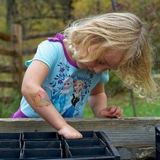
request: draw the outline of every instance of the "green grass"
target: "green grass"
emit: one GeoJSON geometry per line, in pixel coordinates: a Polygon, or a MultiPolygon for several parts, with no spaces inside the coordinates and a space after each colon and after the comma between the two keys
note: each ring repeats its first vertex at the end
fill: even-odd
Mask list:
{"type": "MultiPolygon", "coordinates": [[[[140,117],[160,117],[160,102],[154,103],[147,103],[145,99],[140,99],[136,97],[135,98],[137,112],[137,116],[140,117]]],[[[113,97],[108,97],[108,105],[112,105],[113,104],[117,106],[119,106],[123,108],[123,117],[134,117],[132,105],[132,102],[130,96],[130,92],[124,92],[126,93],[121,93],[116,95],[113,97]]],[[[0,103],[0,117],[3,118],[10,118],[13,112],[14,113],[19,107],[20,99],[21,95],[17,94],[19,93],[14,92],[15,101],[11,104],[6,104],[0,103]]],[[[90,118],[94,117],[94,116],[87,102],[84,112],[84,118],[90,118]]]]}
{"type": "MultiPolygon", "coordinates": [[[[135,105],[137,113],[137,117],[160,117],[160,102],[154,103],[147,103],[145,99],[140,99],[137,97],[135,97],[135,99],[136,105],[135,105]]],[[[124,92],[126,93],[122,93],[115,95],[117,96],[112,97],[108,97],[108,105],[113,105],[120,106],[123,110],[123,117],[134,117],[133,106],[132,107],[132,102],[130,94],[130,92],[124,92]]],[[[85,118],[90,117],[94,117],[94,116],[88,104],[87,102],[87,104],[84,111],[84,116],[85,118]]]]}
{"type": "Polygon", "coordinates": [[[10,118],[13,113],[19,108],[21,96],[20,94],[14,91],[13,92],[11,95],[15,98],[14,99],[13,103],[9,104],[0,103],[0,118],[10,118]]]}

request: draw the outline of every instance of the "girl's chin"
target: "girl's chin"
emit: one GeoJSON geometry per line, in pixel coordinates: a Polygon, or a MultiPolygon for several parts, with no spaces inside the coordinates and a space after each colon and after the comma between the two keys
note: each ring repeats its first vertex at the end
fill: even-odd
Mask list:
{"type": "Polygon", "coordinates": [[[86,67],[82,66],[77,66],[81,69],[86,69],[86,67]]]}
{"type": "Polygon", "coordinates": [[[77,64],[78,68],[84,70],[88,70],[88,68],[86,66],[77,64]]]}

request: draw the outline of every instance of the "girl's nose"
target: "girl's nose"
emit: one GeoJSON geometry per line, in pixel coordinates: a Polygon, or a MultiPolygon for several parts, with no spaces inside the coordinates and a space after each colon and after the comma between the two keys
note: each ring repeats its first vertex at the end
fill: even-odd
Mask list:
{"type": "Polygon", "coordinates": [[[97,74],[102,72],[103,70],[97,67],[94,67],[93,69],[96,74],[97,72],[97,74]]]}
{"type": "Polygon", "coordinates": [[[98,66],[100,67],[96,66],[98,67],[93,67],[94,71],[94,72],[98,74],[98,73],[102,73],[104,71],[108,70],[110,68],[106,67],[104,67],[98,66]]]}
{"type": "Polygon", "coordinates": [[[87,68],[91,71],[95,71],[93,67],[89,67],[87,68]]]}

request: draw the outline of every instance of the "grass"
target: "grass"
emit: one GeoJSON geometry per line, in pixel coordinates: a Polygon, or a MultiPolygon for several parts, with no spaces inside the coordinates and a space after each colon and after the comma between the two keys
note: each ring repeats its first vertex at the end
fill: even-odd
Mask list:
{"type": "Polygon", "coordinates": [[[21,96],[20,94],[14,91],[13,92],[11,95],[15,98],[14,99],[13,103],[9,104],[0,103],[0,118],[10,118],[11,116],[19,107],[21,96]]]}
{"type": "MultiPolygon", "coordinates": [[[[140,99],[137,97],[135,97],[137,116],[138,117],[160,117],[160,102],[154,103],[147,103],[145,99],[140,99]]],[[[130,92],[124,92],[126,93],[122,93],[115,95],[117,96],[112,97],[108,97],[108,105],[113,105],[120,106],[123,110],[123,117],[134,117],[134,115],[132,103],[130,95],[130,92]]],[[[85,118],[90,117],[94,117],[94,116],[88,104],[87,104],[85,108],[84,115],[85,118]]]]}
{"type": "MultiPolygon", "coordinates": [[[[160,117],[160,102],[154,103],[148,103],[144,100],[146,99],[140,99],[136,97],[135,98],[137,112],[137,116],[140,117],[160,117]]],[[[114,104],[114,105],[122,107],[124,112],[123,115],[123,117],[134,117],[131,98],[130,96],[130,92],[125,92],[116,95],[113,97],[108,97],[108,105],[110,105],[114,104]]],[[[0,103],[0,117],[3,118],[10,118],[12,114],[13,113],[17,110],[19,106],[21,94],[20,96],[18,93],[14,92],[15,101],[11,104],[6,104],[0,103]]],[[[84,118],[90,118],[94,117],[94,116],[87,102],[84,112],[84,118]]]]}

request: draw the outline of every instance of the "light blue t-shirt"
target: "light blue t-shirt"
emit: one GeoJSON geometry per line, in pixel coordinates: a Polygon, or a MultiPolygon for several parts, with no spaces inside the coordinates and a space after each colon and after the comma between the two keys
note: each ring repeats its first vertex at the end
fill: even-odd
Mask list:
{"type": "MultiPolygon", "coordinates": [[[[108,71],[104,71],[103,73],[97,74],[91,71],[79,69],[75,63],[71,61],[66,52],[65,47],[63,43],[63,38],[60,34],[56,36],[59,38],[51,38],[42,42],[38,47],[36,54],[32,60],[26,62],[26,66],[30,65],[32,61],[37,60],[44,62],[49,68],[49,72],[45,80],[42,85],[42,87],[47,93],[53,105],[57,110],[63,117],[68,118],[74,117],[75,118],[79,117],[83,117],[83,112],[86,102],[87,101],[91,91],[99,82],[104,83],[108,81],[109,79],[108,71]]],[[[37,118],[40,117],[33,109],[23,97],[20,104],[22,113],[29,117],[33,117],[37,118]]]]}

